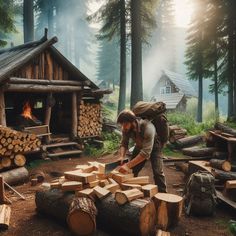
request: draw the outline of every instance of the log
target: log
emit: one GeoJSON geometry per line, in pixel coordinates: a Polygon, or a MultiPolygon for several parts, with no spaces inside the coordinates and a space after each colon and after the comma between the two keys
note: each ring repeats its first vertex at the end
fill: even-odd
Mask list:
{"type": "Polygon", "coordinates": [[[77,136],[77,131],[78,123],[77,104],[77,95],[74,91],[72,94],[72,103],[71,114],[72,118],[71,127],[71,132],[72,138],[78,137],[77,136]]]}
{"type": "Polygon", "coordinates": [[[223,131],[225,133],[232,134],[230,135],[236,136],[236,130],[225,125],[219,122],[218,121],[215,125],[215,129],[217,129],[223,131]]]}
{"type": "Polygon", "coordinates": [[[175,162],[176,169],[178,169],[182,171],[185,175],[188,175],[189,172],[188,167],[188,163],[179,162],[175,162]]]}
{"type": "Polygon", "coordinates": [[[7,229],[9,226],[10,221],[11,209],[9,205],[3,204],[4,205],[0,205],[0,229],[7,229]]]}
{"type": "Polygon", "coordinates": [[[123,205],[128,202],[132,201],[132,200],[144,197],[144,193],[137,189],[129,189],[131,190],[119,191],[121,190],[116,191],[115,195],[115,199],[119,205],[123,205]]]}
{"type": "Polygon", "coordinates": [[[5,126],[6,126],[6,119],[5,106],[4,91],[2,87],[0,89],[0,125],[5,126]]]}
{"type": "Polygon", "coordinates": [[[27,169],[24,167],[20,167],[18,168],[3,172],[1,174],[3,177],[4,181],[10,185],[16,185],[28,181],[29,174],[27,169]]]}
{"type": "Polygon", "coordinates": [[[182,148],[194,145],[202,141],[202,137],[203,139],[202,135],[193,135],[195,136],[190,136],[185,138],[179,139],[176,141],[176,147],[178,148],[182,148]]]}
{"type": "Polygon", "coordinates": [[[0,175],[0,204],[3,204],[5,201],[5,194],[4,183],[2,175],[0,175]]]}
{"type": "Polygon", "coordinates": [[[182,134],[178,135],[171,135],[169,138],[170,143],[174,143],[178,140],[184,138],[185,138],[186,135],[185,134],[182,134]]]}
{"type": "Polygon", "coordinates": [[[21,167],[25,165],[26,161],[26,159],[24,155],[22,154],[17,154],[16,156],[15,154],[14,160],[14,164],[19,167],[21,167]]]}
{"type": "Polygon", "coordinates": [[[93,201],[89,198],[84,197],[80,197],[75,199],[74,199],[72,203],[71,202],[70,210],[67,217],[67,222],[70,229],[75,235],[91,235],[95,232],[96,228],[96,220],[97,210],[93,201]]]}
{"type": "Polygon", "coordinates": [[[186,155],[194,157],[200,157],[209,156],[213,155],[213,154],[217,149],[213,147],[203,147],[193,146],[195,147],[183,148],[182,151],[184,155],[186,155]]]}
{"type": "Polygon", "coordinates": [[[82,190],[82,182],[74,181],[66,181],[68,182],[63,182],[65,183],[61,184],[61,190],[64,191],[74,191],[78,190],[76,191],[82,190]]]}
{"type": "MultiPolygon", "coordinates": [[[[95,230],[94,223],[94,216],[88,215],[91,212],[85,212],[83,211],[79,201],[75,200],[75,194],[69,193],[64,193],[56,188],[51,190],[45,190],[37,191],[35,197],[36,208],[38,212],[44,214],[48,215],[61,222],[67,223],[70,229],[74,234],[81,235],[85,235],[84,232],[92,232],[95,230]]],[[[89,203],[93,206],[92,202],[89,203]]]]}
{"type": "Polygon", "coordinates": [[[1,161],[2,166],[6,168],[11,166],[11,159],[8,157],[3,157],[2,156],[1,161]]]}
{"type": "Polygon", "coordinates": [[[229,161],[216,159],[211,159],[210,162],[210,166],[217,169],[223,170],[227,172],[231,170],[231,165],[229,161]]]}
{"type": "Polygon", "coordinates": [[[227,159],[228,157],[228,153],[227,152],[223,152],[217,151],[213,153],[213,158],[216,159],[227,159]]]}
{"type": "Polygon", "coordinates": [[[176,226],[180,218],[182,213],[183,203],[183,198],[177,195],[165,193],[157,193],[153,198],[157,212],[157,227],[163,230],[167,230],[171,227],[176,226]]]}
{"type": "Polygon", "coordinates": [[[212,169],[212,173],[216,179],[218,179],[223,181],[232,180],[236,180],[236,173],[234,172],[227,172],[220,170],[216,169],[212,169]]]}
{"type": "Polygon", "coordinates": [[[111,195],[106,198],[100,201],[96,201],[96,206],[98,211],[97,220],[97,225],[105,230],[108,230],[112,232],[120,233],[119,235],[127,234],[137,236],[146,236],[151,235],[155,232],[156,212],[155,207],[153,202],[148,200],[142,199],[137,199],[122,206],[118,204],[112,195],[111,195]]]}

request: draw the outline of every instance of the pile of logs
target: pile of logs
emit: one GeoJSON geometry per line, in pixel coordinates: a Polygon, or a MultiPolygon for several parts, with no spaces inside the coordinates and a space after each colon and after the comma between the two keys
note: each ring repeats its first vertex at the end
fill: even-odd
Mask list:
{"type": "Polygon", "coordinates": [[[41,145],[41,141],[39,140],[35,134],[32,134],[24,132],[17,131],[9,128],[8,127],[0,126],[0,170],[4,168],[7,168],[15,166],[16,167],[24,166],[24,165],[26,161],[24,154],[25,153],[37,150],[41,145]]]}
{"type": "Polygon", "coordinates": [[[101,108],[101,104],[97,103],[86,103],[82,100],[80,104],[79,103],[79,108],[78,127],[78,134],[80,138],[87,137],[100,136],[102,129],[102,123],[101,108]]]}
{"type": "Polygon", "coordinates": [[[187,134],[187,130],[180,127],[181,126],[175,125],[170,125],[169,128],[169,142],[171,143],[175,143],[178,139],[185,138],[187,134]]]}
{"type": "Polygon", "coordinates": [[[42,189],[36,193],[36,200],[37,211],[47,214],[61,221],[67,222],[70,229],[76,235],[86,235],[94,233],[96,229],[96,225],[103,229],[131,235],[152,235],[155,231],[156,227],[162,230],[166,230],[170,227],[176,225],[181,215],[183,198],[176,195],[165,193],[158,193],[158,189],[156,185],[150,183],[149,176],[134,177],[132,173],[124,175],[117,171],[113,171],[105,175],[105,164],[97,162],[90,162],[86,165],[78,165],[75,170],[65,172],[63,176],[52,182],[42,184],[42,189]]]}

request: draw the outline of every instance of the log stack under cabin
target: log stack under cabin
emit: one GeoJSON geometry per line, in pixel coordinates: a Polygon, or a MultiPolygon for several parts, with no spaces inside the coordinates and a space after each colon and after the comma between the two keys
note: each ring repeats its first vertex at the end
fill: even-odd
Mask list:
{"type": "Polygon", "coordinates": [[[71,231],[77,235],[88,235],[94,233],[97,225],[101,229],[112,232],[120,232],[120,235],[140,235],[144,236],[153,234],[157,228],[165,231],[172,227],[177,225],[182,213],[183,202],[183,198],[174,194],[162,193],[158,193],[158,187],[152,183],[148,176],[134,177],[133,173],[126,174],[122,174],[115,170],[108,173],[105,172],[105,164],[97,162],[89,162],[84,165],[79,165],[73,170],[64,172],[64,176],[55,179],[49,183],[43,183],[40,190],[36,194],[35,202],[38,212],[49,215],[62,222],[66,222],[71,231]]]}
{"type": "MultiPolygon", "coordinates": [[[[111,90],[101,89],[97,86],[82,73],[52,45],[57,42],[57,37],[47,39],[47,33],[45,30],[45,35],[40,40],[31,42],[7,49],[0,50],[0,82],[2,85],[0,91],[0,125],[17,130],[24,128],[25,124],[19,124],[19,118],[21,115],[24,104],[27,103],[31,104],[32,117],[36,117],[38,122],[29,122],[26,126],[32,133],[34,129],[36,135],[42,139],[42,145],[58,142],[54,140],[67,140],[61,142],[83,142],[84,139],[101,135],[102,120],[101,113],[101,100],[104,94],[110,94],[111,90]],[[36,131],[39,125],[48,126],[47,131],[42,134],[36,131]],[[51,139],[46,143],[44,136],[50,136],[51,139]],[[34,126],[35,128],[31,130],[28,126],[34,126]]],[[[55,149],[51,145],[50,150],[55,149]]]]}

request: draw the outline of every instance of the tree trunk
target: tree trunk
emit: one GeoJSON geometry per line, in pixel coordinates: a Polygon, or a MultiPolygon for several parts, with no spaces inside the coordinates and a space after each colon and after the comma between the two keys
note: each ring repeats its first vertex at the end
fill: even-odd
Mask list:
{"type": "Polygon", "coordinates": [[[124,108],[125,110],[126,92],[126,26],[125,7],[125,0],[121,0],[120,3],[120,81],[119,96],[118,109],[118,113],[120,113],[124,108]]]}
{"type": "Polygon", "coordinates": [[[132,58],[131,67],[132,65],[131,76],[131,105],[130,103],[131,108],[139,101],[143,101],[143,92],[142,71],[142,52],[141,31],[141,0],[131,0],[131,47],[132,53],[131,51],[132,58]]]}
{"type": "Polygon", "coordinates": [[[35,40],[34,39],[34,21],[33,0],[24,0],[23,5],[23,16],[24,34],[24,43],[35,40]]]}
{"type": "Polygon", "coordinates": [[[5,100],[4,91],[1,87],[0,90],[0,125],[5,126],[6,126],[6,121],[5,106],[5,100]]]}
{"type": "MultiPolygon", "coordinates": [[[[202,108],[203,92],[203,80],[202,73],[200,73],[199,75],[199,79],[198,83],[199,81],[198,92],[198,105],[197,118],[197,122],[202,122],[202,108]]],[[[199,69],[202,70],[202,69],[203,68],[199,69]]]]}
{"type": "Polygon", "coordinates": [[[29,175],[28,171],[25,167],[21,167],[19,168],[18,168],[3,172],[1,174],[5,182],[9,184],[10,185],[16,185],[28,181],[28,175],[29,175]]]}
{"type": "Polygon", "coordinates": [[[185,138],[179,139],[176,141],[176,145],[178,148],[182,148],[186,147],[191,146],[198,143],[202,141],[202,136],[200,135],[193,135],[195,136],[190,136],[185,138]]]}
{"type": "Polygon", "coordinates": [[[144,199],[138,199],[126,204],[122,206],[118,205],[116,201],[112,195],[111,195],[106,198],[102,200],[96,202],[96,206],[98,210],[97,222],[99,226],[105,229],[113,232],[120,233],[119,235],[129,234],[130,235],[140,236],[140,235],[144,236],[152,235],[153,231],[154,232],[156,220],[156,212],[154,204],[152,201],[148,201],[144,199]]]}
{"type": "Polygon", "coordinates": [[[218,59],[217,50],[217,43],[215,39],[214,41],[214,48],[215,52],[214,65],[214,88],[215,104],[215,111],[216,117],[218,120],[219,116],[219,112],[218,95],[218,67],[217,63],[218,59]]]}
{"type": "Polygon", "coordinates": [[[165,230],[169,228],[170,227],[177,225],[178,222],[181,216],[183,205],[183,198],[177,195],[165,193],[157,193],[154,197],[153,199],[156,207],[157,213],[157,227],[163,230],[165,230]]]}

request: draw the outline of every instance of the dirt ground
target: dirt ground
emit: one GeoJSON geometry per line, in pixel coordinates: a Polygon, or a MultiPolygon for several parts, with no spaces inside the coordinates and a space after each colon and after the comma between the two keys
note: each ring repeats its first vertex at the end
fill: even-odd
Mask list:
{"type": "MultiPolygon", "coordinates": [[[[25,201],[21,199],[11,191],[7,190],[7,195],[12,202],[11,209],[12,210],[9,229],[4,231],[0,231],[0,235],[5,236],[56,236],[71,235],[66,225],[63,225],[46,216],[37,214],[34,200],[35,196],[35,191],[41,187],[38,185],[33,187],[28,183],[14,188],[26,197],[25,201]]],[[[227,222],[231,219],[236,219],[236,214],[232,209],[222,203],[218,205],[215,216],[211,217],[205,217],[201,218],[195,217],[187,217],[183,214],[179,223],[176,227],[170,230],[172,236],[227,236],[231,235],[227,228],[227,222]]],[[[88,161],[92,161],[109,162],[115,158],[111,155],[107,155],[97,159],[90,157],[81,157],[65,158],[55,161],[45,161],[36,168],[42,170],[46,173],[46,181],[50,181],[53,180],[56,173],[71,170],[78,164],[84,164],[88,161]]],[[[185,182],[184,175],[182,172],[176,170],[173,165],[166,164],[164,168],[168,186],[168,192],[180,195],[182,194],[182,190],[185,182]],[[174,187],[177,183],[179,187],[174,187]]],[[[141,175],[149,175],[152,179],[150,163],[148,162],[140,174],[141,175]]],[[[113,234],[106,233],[98,230],[94,235],[99,236],[112,236],[113,234]]]]}

